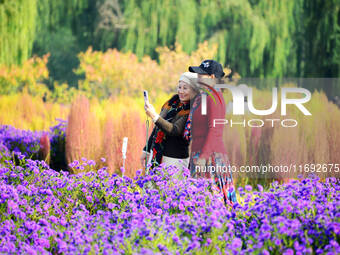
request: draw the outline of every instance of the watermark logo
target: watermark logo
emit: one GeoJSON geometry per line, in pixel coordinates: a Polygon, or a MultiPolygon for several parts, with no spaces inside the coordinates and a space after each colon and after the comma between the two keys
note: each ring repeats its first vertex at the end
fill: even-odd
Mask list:
{"type": "MultiPolygon", "coordinates": [[[[214,92],[216,88],[220,89],[223,88],[227,89],[232,93],[233,103],[233,115],[244,115],[245,96],[248,98],[247,103],[249,111],[254,114],[262,116],[269,115],[275,112],[277,108],[278,102],[278,97],[277,88],[272,88],[272,104],[270,108],[265,110],[259,110],[254,107],[253,101],[252,88],[248,88],[248,92],[246,96],[243,91],[237,87],[231,85],[223,84],[214,85],[214,92]]],[[[287,105],[290,104],[294,105],[305,115],[312,115],[304,106],[303,104],[311,100],[311,95],[310,91],[304,88],[281,88],[281,115],[284,116],[287,114],[287,105]],[[302,98],[291,99],[287,98],[287,93],[298,93],[306,95],[302,98]]],[[[202,93],[201,107],[202,111],[202,115],[206,115],[207,111],[207,95],[202,93]]]]}
{"type": "MultiPolygon", "coordinates": [[[[287,105],[294,105],[304,116],[312,116],[311,112],[303,105],[311,100],[311,92],[307,89],[299,87],[281,87],[280,99],[279,96],[277,87],[272,88],[271,99],[271,105],[266,107],[268,109],[258,109],[259,107],[254,107],[253,92],[252,88],[244,84],[237,86],[226,84],[215,84],[210,86],[201,82],[199,82],[204,93],[201,94],[201,115],[207,115],[207,98],[209,95],[217,106],[217,98],[221,104],[223,103],[221,93],[216,92],[222,89],[226,89],[230,91],[232,95],[232,102],[229,102],[226,109],[227,113],[231,113],[235,116],[249,116],[251,114],[258,116],[267,116],[276,112],[279,104],[280,106],[280,116],[287,116],[287,105]],[[292,98],[291,92],[295,94],[295,98],[292,98]]],[[[253,127],[263,127],[266,123],[270,123],[273,128],[276,123],[280,123],[282,127],[296,127],[299,122],[295,119],[269,119],[257,118],[255,119],[251,119],[240,121],[221,119],[213,119],[213,126],[220,125],[228,125],[232,126],[239,125],[253,127]]]]}

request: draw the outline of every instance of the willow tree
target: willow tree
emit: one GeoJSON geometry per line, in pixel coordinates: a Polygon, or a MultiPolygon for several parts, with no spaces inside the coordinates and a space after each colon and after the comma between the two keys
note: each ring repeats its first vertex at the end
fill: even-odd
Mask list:
{"type": "Polygon", "coordinates": [[[156,47],[160,45],[165,45],[169,46],[175,43],[177,20],[176,6],[172,0],[152,0],[148,1],[132,0],[126,0],[123,6],[126,23],[128,28],[120,31],[119,37],[119,41],[117,46],[125,51],[131,51],[136,53],[140,57],[146,54],[156,58],[156,47]]]}
{"type": "Polygon", "coordinates": [[[39,41],[44,44],[48,38],[48,34],[63,26],[70,26],[75,15],[85,8],[87,5],[88,0],[57,1],[43,0],[0,0],[0,63],[9,64],[20,64],[25,60],[31,56],[32,49],[34,42],[39,41]]]}
{"type": "MultiPolygon", "coordinates": [[[[216,10],[219,10],[218,19],[210,26],[209,33],[205,32],[206,36],[201,38],[214,42],[218,42],[219,46],[217,59],[224,63],[229,63],[233,69],[237,70],[243,76],[254,74],[263,75],[261,72],[264,70],[262,66],[264,57],[264,52],[270,43],[270,39],[269,28],[264,17],[251,6],[247,0],[224,0],[212,8],[209,8],[210,13],[205,16],[212,18],[211,17],[216,14],[216,10]]],[[[202,19],[202,28],[207,21],[202,19]]]]}
{"type": "MultiPolygon", "coordinates": [[[[340,0],[316,0],[314,1],[305,1],[303,7],[304,11],[303,15],[304,25],[302,31],[303,39],[298,41],[301,49],[301,57],[299,58],[298,75],[305,77],[317,77],[338,78],[340,75],[340,0]]],[[[316,83],[314,86],[320,88],[320,84],[329,97],[340,96],[340,81],[334,79],[316,83]]]]}
{"type": "Polygon", "coordinates": [[[0,3],[0,64],[5,64],[9,65],[14,64],[20,64],[30,56],[33,43],[35,39],[36,16],[37,10],[37,0],[18,0],[14,1],[10,0],[2,0],[0,3]]]}
{"type": "Polygon", "coordinates": [[[160,45],[172,46],[175,41],[179,42],[187,53],[195,50],[199,42],[206,40],[219,43],[219,48],[216,58],[223,63],[229,63],[234,67],[244,76],[250,75],[255,76],[282,76],[293,69],[290,64],[296,65],[294,42],[296,9],[301,7],[301,0],[289,1],[280,0],[276,1],[266,0],[253,1],[247,0],[222,0],[218,1],[200,0],[173,1],[167,0],[151,0],[147,1],[135,0],[121,1],[121,7],[126,27],[118,31],[116,35],[119,39],[118,43],[114,46],[120,49],[134,52],[140,57],[146,54],[156,58],[155,48],[160,45]]]}
{"type": "Polygon", "coordinates": [[[302,65],[301,71],[304,76],[313,77],[318,77],[322,76],[331,77],[338,77],[340,74],[340,0],[315,0],[313,1],[305,1],[303,6],[304,10],[304,28],[303,32],[304,40],[299,41],[301,42],[303,50],[303,57],[300,64],[302,65]]]}
{"type": "Polygon", "coordinates": [[[72,26],[76,21],[78,17],[88,5],[88,0],[57,1],[45,0],[37,0],[37,14],[36,19],[37,21],[35,29],[36,31],[36,36],[35,41],[40,47],[48,43],[51,34],[56,33],[60,30],[69,30],[73,35],[72,26]]]}
{"type": "Polygon", "coordinates": [[[40,56],[47,53],[50,53],[49,60],[47,65],[49,70],[49,86],[52,87],[55,80],[62,82],[66,82],[73,87],[77,84],[78,76],[71,70],[79,66],[79,60],[76,55],[81,51],[85,50],[88,46],[77,36],[82,33],[78,29],[78,21],[80,16],[88,6],[88,0],[57,1],[43,0],[38,0],[37,9],[36,39],[34,45],[32,53],[40,56]]]}
{"type": "Polygon", "coordinates": [[[62,54],[76,58],[77,51],[84,50],[90,45],[97,50],[106,50],[110,48],[134,52],[141,58],[146,54],[157,60],[158,55],[156,50],[158,46],[173,46],[177,40],[187,54],[197,49],[198,43],[205,41],[218,42],[217,60],[237,70],[242,76],[269,77],[298,76],[326,76],[335,77],[340,75],[340,30],[339,25],[340,13],[339,0],[274,0],[125,0],[82,0],[62,1],[40,0],[0,0],[0,63],[19,63],[30,55],[34,41],[35,53],[57,50],[61,57],[55,61],[56,65],[66,61],[62,59],[62,54]],[[62,48],[67,49],[65,54],[62,48]]]}
{"type": "Polygon", "coordinates": [[[217,8],[221,11],[215,26],[211,27],[214,32],[209,40],[220,42],[218,59],[223,62],[230,63],[242,76],[271,77],[279,77],[288,73],[295,68],[296,54],[294,39],[296,23],[295,19],[296,11],[302,0],[292,1],[283,1],[279,0],[275,1],[267,0],[250,1],[246,0],[224,0],[219,2],[219,6],[210,9],[213,15],[217,8]]]}

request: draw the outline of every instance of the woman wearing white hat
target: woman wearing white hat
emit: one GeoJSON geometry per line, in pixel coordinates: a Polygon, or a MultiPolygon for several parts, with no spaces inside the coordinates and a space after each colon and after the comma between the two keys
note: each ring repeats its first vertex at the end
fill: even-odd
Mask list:
{"type": "MultiPolygon", "coordinates": [[[[181,170],[184,168],[188,168],[189,162],[189,144],[187,140],[183,138],[184,129],[190,110],[190,100],[194,98],[199,92],[196,82],[197,74],[189,72],[185,72],[180,77],[177,88],[177,94],[173,95],[162,107],[160,114],[157,114],[153,106],[148,101],[145,105],[145,110],[147,115],[152,118],[155,126],[148,140],[147,152],[145,146],[140,159],[143,166],[145,165],[145,160],[147,155],[153,167],[164,162],[167,166],[172,165],[176,166],[181,170]]],[[[180,178],[182,171],[179,170],[179,175],[176,177],[180,178]]]]}

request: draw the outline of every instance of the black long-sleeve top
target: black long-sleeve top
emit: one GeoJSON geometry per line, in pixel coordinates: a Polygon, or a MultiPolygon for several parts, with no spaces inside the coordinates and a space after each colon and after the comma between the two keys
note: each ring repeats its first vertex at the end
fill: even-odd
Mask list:
{"type": "MultiPolygon", "coordinates": [[[[155,125],[159,127],[166,135],[166,139],[164,142],[164,146],[163,155],[168,157],[179,158],[181,159],[189,157],[189,143],[183,137],[184,128],[188,117],[188,114],[183,115],[177,114],[170,122],[164,119],[168,111],[169,110],[163,107],[159,115],[161,115],[155,123],[155,125]]],[[[153,137],[156,131],[156,127],[154,127],[152,132],[148,140],[148,148],[147,152],[151,151],[153,143],[153,137]]],[[[146,151],[146,145],[142,150],[146,151]]]]}

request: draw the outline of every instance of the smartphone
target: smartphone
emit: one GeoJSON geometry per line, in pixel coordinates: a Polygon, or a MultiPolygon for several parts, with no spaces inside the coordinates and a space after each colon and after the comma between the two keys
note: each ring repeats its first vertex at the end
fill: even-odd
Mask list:
{"type": "Polygon", "coordinates": [[[145,103],[149,101],[148,98],[148,93],[145,89],[143,92],[144,97],[144,101],[145,103]]]}

